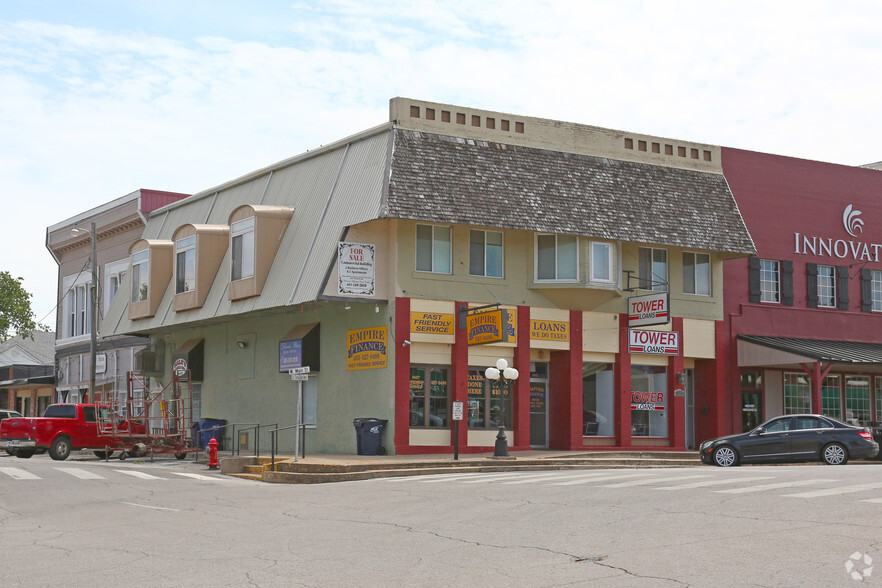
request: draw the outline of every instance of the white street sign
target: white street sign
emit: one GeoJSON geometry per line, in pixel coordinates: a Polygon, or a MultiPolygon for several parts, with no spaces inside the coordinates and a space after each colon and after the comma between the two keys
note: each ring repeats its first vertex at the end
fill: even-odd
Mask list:
{"type": "Polygon", "coordinates": [[[309,378],[308,374],[291,374],[291,377],[292,381],[307,381],[309,378]]]}
{"type": "Polygon", "coordinates": [[[464,414],[464,403],[461,401],[454,401],[452,405],[452,419],[456,421],[463,420],[464,414]]]}
{"type": "Polygon", "coordinates": [[[305,367],[300,367],[289,369],[289,374],[293,375],[296,374],[306,374],[310,373],[310,367],[308,366],[303,366],[305,367]]]}

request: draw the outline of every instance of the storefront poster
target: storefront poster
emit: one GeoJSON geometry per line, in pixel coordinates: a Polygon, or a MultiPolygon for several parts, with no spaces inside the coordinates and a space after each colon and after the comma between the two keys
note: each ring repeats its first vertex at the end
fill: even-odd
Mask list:
{"type": "Polygon", "coordinates": [[[455,334],[454,329],[454,314],[419,312],[411,312],[411,326],[410,330],[412,334],[443,335],[453,336],[455,334]]]}
{"type": "Polygon", "coordinates": [[[564,321],[556,321],[536,319],[531,319],[531,339],[540,341],[569,342],[569,323],[564,321]]]}
{"type": "Polygon", "coordinates": [[[506,342],[508,333],[508,324],[507,311],[502,309],[467,315],[467,331],[468,345],[478,345],[501,342],[506,342]]]}
{"type": "Polygon", "coordinates": [[[362,296],[373,296],[375,292],[375,245],[371,244],[339,242],[338,247],[338,293],[362,296]]]}
{"type": "Polygon", "coordinates": [[[388,349],[387,345],[388,337],[388,326],[347,331],[347,370],[379,369],[387,367],[388,349]]]}

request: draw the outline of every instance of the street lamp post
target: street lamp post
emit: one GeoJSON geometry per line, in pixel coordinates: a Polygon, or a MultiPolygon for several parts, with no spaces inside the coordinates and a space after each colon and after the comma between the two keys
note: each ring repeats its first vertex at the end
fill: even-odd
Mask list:
{"type": "MultiPolygon", "coordinates": [[[[502,386],[504,391],[507,390],[510,382],[517,380],[519,373],[515,368],[509,366],[506,359],[501,358],[496,361],[496,367],[488,367],[485,371],[485,377],[489,380],[496,381],[502,379],[502,386]]],[[[509,457],[507,441],[505,434],[504,415],[505,411],[503,409],[502,414],[502,422],[499,427],[494,450],[494,457],[509,457]]]]}
{"type": "Polygon", "coordinates": [[[96,402],[95,393],[96,356],[97,352],[97,310],[98,276],[96,223],[93,221],[90,226],[90,230],[80,229],[75,225],[72,231],[72,235],[76,236],[84,233],[90,233],[91,249],[90,261],[91,265],[90,328],[90,385],[89,390],[92,397],[92,402],[96,402]]]}

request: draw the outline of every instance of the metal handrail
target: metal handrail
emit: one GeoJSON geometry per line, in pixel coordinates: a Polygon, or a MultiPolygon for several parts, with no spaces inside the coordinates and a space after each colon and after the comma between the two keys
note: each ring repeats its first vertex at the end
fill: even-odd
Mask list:
{"type": "Polygon", "coordinates": [[[271,435],[271,471],[275,471],[275,452],[277,444],[277,434],[279,431],[305,427],[305,424],[296,424],[283,427],[277,427],[269,431],[271,435]]]}

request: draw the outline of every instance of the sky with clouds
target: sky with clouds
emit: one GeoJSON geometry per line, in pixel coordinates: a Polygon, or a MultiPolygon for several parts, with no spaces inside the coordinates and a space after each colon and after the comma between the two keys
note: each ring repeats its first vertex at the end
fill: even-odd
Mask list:
{"type": "Polygon", "coordinates": [[[568,1],[516,0],[496,1],[218,0],[3,0],[0,4],[0,185],[5,229],[0,240],[0,268],[24,279],[37,318],[54,325],[57,267],[45,246],[46,227],[141,188],[195,193],[270,164],[387,121],[389,98],[400,96],[851,165],[882,161],[882,75],[882,3],[871,1],[568,1]]]}

